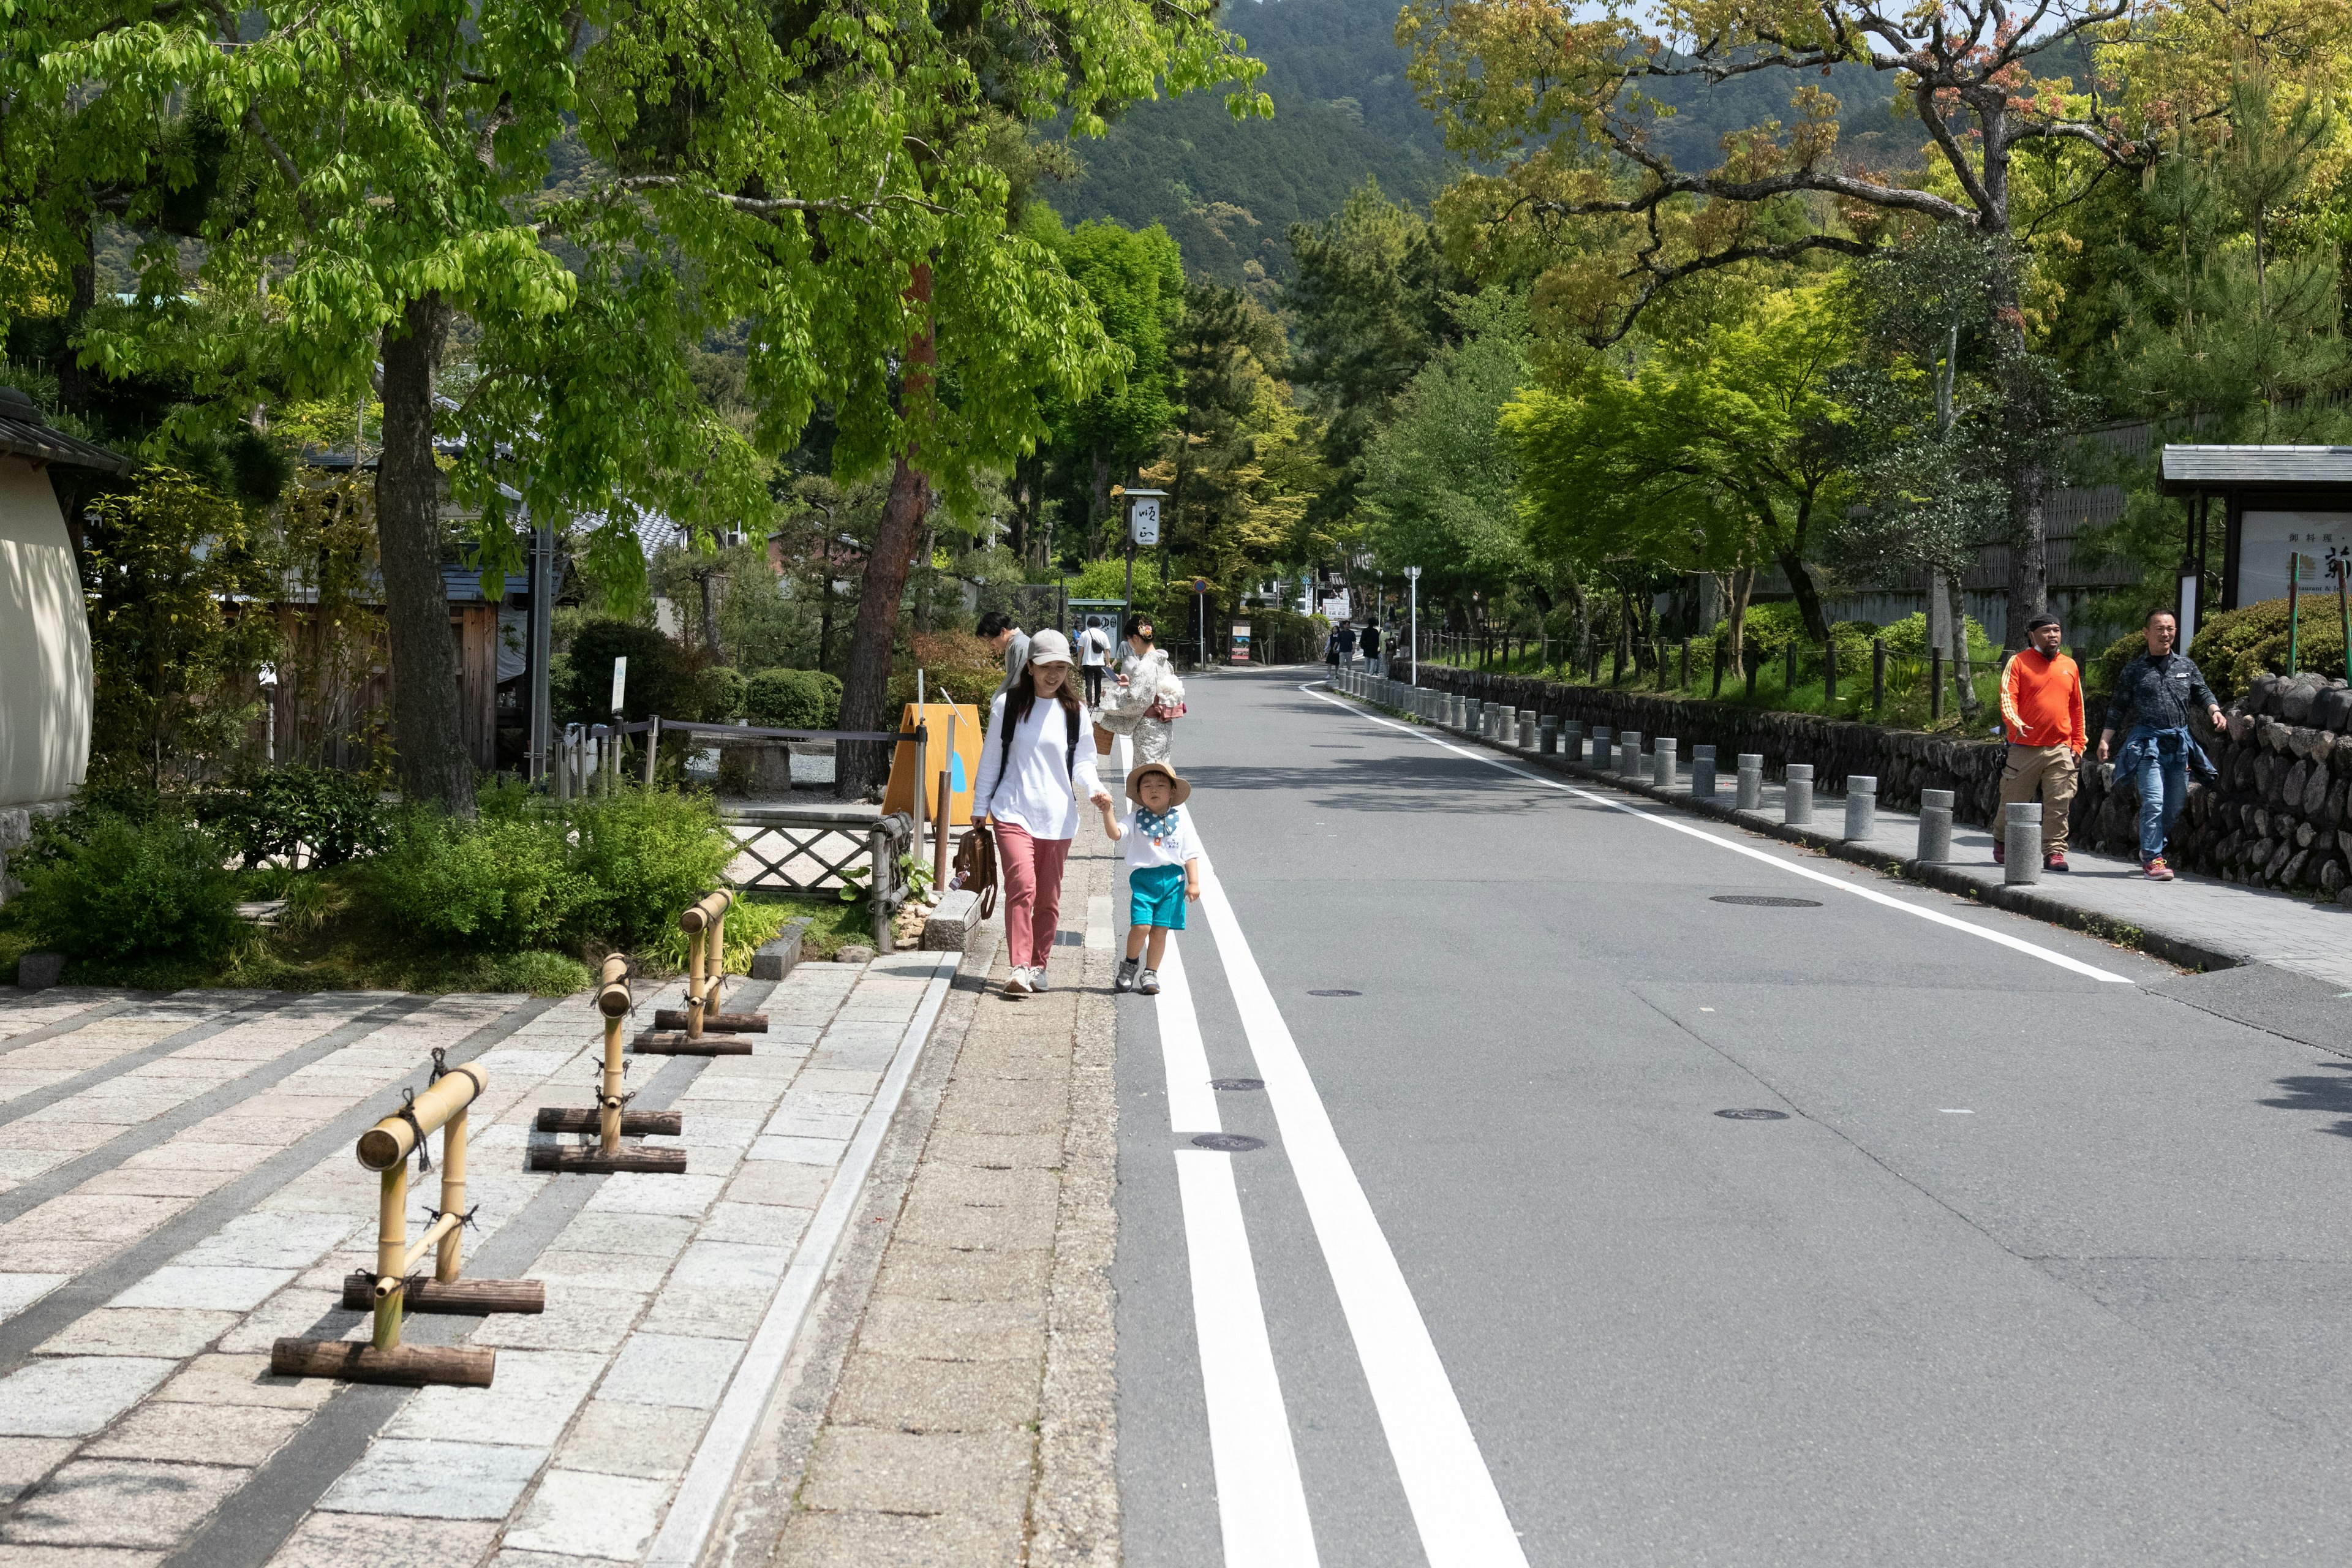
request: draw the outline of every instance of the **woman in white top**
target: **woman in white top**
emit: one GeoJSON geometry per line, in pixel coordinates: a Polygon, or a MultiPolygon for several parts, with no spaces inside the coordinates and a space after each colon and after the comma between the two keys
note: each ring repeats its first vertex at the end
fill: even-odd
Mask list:
{"type": "Polygon", "coordinates": [[[1013,689],[996,697],[990,710],[971,808],[973,819],[993,823],[1004,887],[1008,963],[1012,966],[1004,994],[1017,996],[1047,988],[1047,964],[1055,940],[1063,870],[1080,820],[1076,796],[1083,792],[1108,826],[1111,796],[1099,779],[1092,746],[1080,744],[1090,725],[1089,714],[1071,685],[1071,649],[1061,633],[1046,630],[1031,638],[1028,663],[1013,689]]]}

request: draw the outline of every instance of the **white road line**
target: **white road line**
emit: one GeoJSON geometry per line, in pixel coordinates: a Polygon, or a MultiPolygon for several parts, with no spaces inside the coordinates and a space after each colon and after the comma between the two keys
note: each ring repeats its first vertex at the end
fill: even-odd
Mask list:
{"type": "Polygon", "coordinates": [[[1212,866],[1204,867],[1202,900],[1289,1160],[1342,1306],[1430,1564],[1434,1568],[1512,1568],[1527,1560],[1416,1303],[1212,866]]]}
{"type": "Polygon", "coordinates": [[[1171,1130],[1180,1133],[1215,1132],[1223,1130],[1197,1016],[1176,936],[1170,936],[1159,973],[1162,989],[1158,998],[1156,1016],[1167,1086],[1171,1130]]]}
{"type": "Polygon", "coordinates": [[[1369,721],[1426,741],[1445,750],[1528,781],[1607,806],[1813,881],[2008,948],[2097,981],[2130,984],[2130,979],[2011,935],[1976,925],[1841,878],[1832,877],[1691,825],[1640,809],[1620,799],[1589,791],[1516,766],[1479,752],[1457,746],[1410,726],[1381,718],[1310,687],[1300,688],[1310,695],[1329,702],[1369,721]]]}
{"type": "Polygon", "coordinates": [[[1083,941],[1085,949],[1108,951],[1113,945],[1114,932],[1112,900],[1108,895],[1092,895],[1088,900],[1083,941]]]}
{"type": "Polygon", "coordinates": [[[1181,1200],[1225,1568],[1314,1568],[1318,1561],[1229,1154],[1204,1150],[1181,1150],[1174,1153],[1181,1200]]]}

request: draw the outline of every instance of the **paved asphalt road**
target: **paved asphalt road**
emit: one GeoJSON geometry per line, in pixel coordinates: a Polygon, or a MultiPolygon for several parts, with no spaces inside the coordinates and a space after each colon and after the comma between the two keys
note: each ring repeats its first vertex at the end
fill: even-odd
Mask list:
{"type": "MultiPolygon", "coordinates": [[[[2201,1008],[2200,988],[2227,984],[2227,1014],[2260,1020],[2272,994],[2244,976],[2188,977],[2147,958],[1622,798],[1539,783],[1312,691],[1299,668],[1201,679],[1176,742],[1216,883],[1181,941],[1183,986],[1119,1002],[1118,1458],[1131,1568],[1555,1564],[2325,1563],[2351,1554],[2352,1060],[2201,1008]],[[1241,1153],[1197,1148],[1204,1126],[1265,1141],[1241,1153]],[[1265,1079],[1265,1089],[1203,1089],[1202,1077],[1265,1079]],[[1724,903],[1739,895],[1815,900],[1801,907],[1724,903]]],[[[2279,1013],[2305,1020],[2352,1005],[2277,976],[2279,1013]]]]}

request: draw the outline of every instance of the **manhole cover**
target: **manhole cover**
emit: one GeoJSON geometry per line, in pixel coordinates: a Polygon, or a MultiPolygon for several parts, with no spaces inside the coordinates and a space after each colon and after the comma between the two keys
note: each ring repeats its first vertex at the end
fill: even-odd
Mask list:
{"type": "Polygon", "coordinates": [[[1759,1121],[1778,1121],[1790,1119],[1787,1113],[1765,1108],[1736,1108],[1717,1110],[1715,1114],[1720,1118],[1734,1120],[1759,1121]]]}
{"type": "Polygon", "coordinates": [[[1246,1135],[1219,1132],[1197,1135],[1191,1142],[1194,1146],[1216,1151],[1239,1152],[1258,1150],[1265,1146],[1264,1140],[1246,1135]]]}
{"type": "Polygon", "coordinates": [[[1800,898],[1761,895],[1717,895],[1711,898],[1710,901],[1737,906],[1782,908],[1803,908],[1821,907],[1821,901],[1800,898]]]}
{"type": "Polygon", "coordinates": [[[1349,997],[1359,996],[1362,994],[1360,991],[1345,989],[1318,989],[1310,991],[1308,994],[1319,997],[1349,997]]]}
{"type": "Polygon", "coordinates": [[[1212,1087],[1216,1089],[1229,1091],[1248,1091],[1263,1089],[1265,1086],[1263,1079],[1253,1078],[1223,1078],[1212,1080],[1212,1087]]]}

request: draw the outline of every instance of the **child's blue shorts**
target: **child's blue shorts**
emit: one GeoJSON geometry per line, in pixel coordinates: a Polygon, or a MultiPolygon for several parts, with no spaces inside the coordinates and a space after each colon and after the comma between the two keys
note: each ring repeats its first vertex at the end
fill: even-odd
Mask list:
{"type": "Polygon", "coordinates": [[[1130,924],[1181,931],[1185,929],[1185,870],[1181,864],[1135,868],[1129,870],[1130,924]]]}

